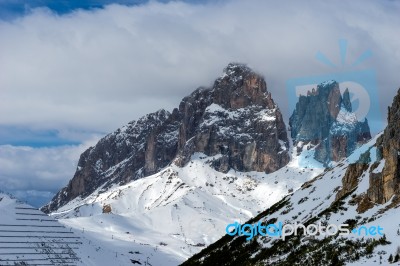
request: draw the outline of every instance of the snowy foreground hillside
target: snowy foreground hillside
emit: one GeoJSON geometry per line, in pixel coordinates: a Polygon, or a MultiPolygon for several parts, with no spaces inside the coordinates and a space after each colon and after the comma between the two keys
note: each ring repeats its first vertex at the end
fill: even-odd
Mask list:
{"type": "Polygon", "coordinates": [[[41,212],[36,209],[13,198],[6,194],[0,193],[0,265],[74,265],[81,264],[80,256],[90,252],[90,248],[82,247],[82,239],[68,228],[59,223],[54,219],[41,212]]]}
{"type": "MultiPolygon", "coordinates": [[[[376,142],[378,135],[370,141],[358,149],[348,158],[344,159],[311,181],[306,183],[297,191],[281,200],[281,201],[249,221],[242,223],[255,224],[259,222],[266,224],[293,224],[300,223],[305,225],[314,224],[331,225],[348,224],[351,231],[348,235],[342,236],[338,235],[330,236],[323,234],[312,237],[301,234],[297,236],[289,236],[284,240],[274,237],[257,235],[248,242],[245,236],[225,236],[189,260],[183,265],[328,265],[354,265],[388,265],[391,257],[394,261],[400,254],[400,223],[398,211],[398,203],[394,202],[393,198],[381,205],[375,205],[365,211],[360,211],[357,206],[357,199],[366,193],[369,185],[369,172],[377,173],[382,171],[385,160],[376,157],[376,142]],[[350,164],[355,162],[360,163],[365,161],[367,166],[361,174],[356,187],[349,192],[340,194],[343,187],[342,181],[350,164]],[[366,232],[365,228],[378,227],[382,228],[383,235],[370,231],[366,232]]],[[[399,265],[400,261],[393,264],[399,265]]]]}
{"type": "MultiPolygon", "coordinates": [[[[62,266],[85,265],[131,265],[139,262],[137,258],[145,264],[148,260],[147,256],[151,256],[152,265],[165,265],[164,261],[176,262],[175,258],[168,259],[168,255],[157,253],[153,247],[135,242],[132,237],[125,237],[124,241],[115,240],[101,229],[95,230],[95,225],[82,223],[74,228],[63,224],[34,208],[13,198],[6,194],[0,193],[0,265],[58,265],[62,266]]],[[[124,224],[122,218],[108,216],[98,222],[107,224],[106,230],[120,224],[120,230],[123,226],[132,230],[132,225],[124,224]]]]}
{"type": "Polygon", "coordinates": [[[99,252],[87,254],[83,259],[85,264],[108,265],[107,260],[111,258],[114,265],[128,265],[132,262],[143,265],[178,265],[224,235],[226,225],[235,220],[244,222],[272,205],[294,190],[298,189],[303,183],[315,177],[323,171],[322,165],[312,159],[311,152],[307,151],[298,156],[293,155],[293,159],[288,165],[273,173],[269,174],[258,172],[236,172],[232,170],[225,174],[214,170],[210,165],[210,161],[216,159],[200,153],[195,153],[188,164],[182,168],[172,165],[167,167],[157,174],[131,182],[123,186],[115,186],[102,193],[101,187],[86,198],[77,198],[50,215],[68,227],[72,227],[75,233],[90,242],[90,246],[99,252]],[[300,165],[313,165],[315,169],[298,167],[300,165]]]}

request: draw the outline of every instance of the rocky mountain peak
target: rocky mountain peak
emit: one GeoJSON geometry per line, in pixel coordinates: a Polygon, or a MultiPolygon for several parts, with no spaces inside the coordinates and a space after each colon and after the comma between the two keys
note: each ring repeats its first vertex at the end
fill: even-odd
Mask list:
{"type": "Polygon", "coordinates": [[[213,98],[213,102],[220,105],[224,108],[228,108],[237,109],[252,105],[258,105],[267,108],[274,108],[275,104],[272,99],[271,95],[267,91],[267,86],[263,77],[255,72],[246,65],[237,63],[230,63],[224,70],[223,75],[215,81],[212,92],[213,98]]]}
{"type": "Polygon", "coordinates": [[[201,88],[182,100],[179,110],[183,113],[183,118],[179,133],[178,155],[174,162],[181,167],[188,162],[192,154],[196,152],[201,152],[211,156],[216,155],[222,155],[213,161],[213,165],[217,170],[225,172],[232,168],[239,171],[258,171],[273,172],[286,164],[289,160],[287,134],[281,113],[268,91],[264,78],[243,64],[231,63],[224,70],[223,75],[216,80],[212,88],[208,89],[201,88]]]}
{"type": "Polygon", "coordinates": [[[43,211],[48,212],[54,211],[77,197],[84,197],[92,193],[96,190],[104,191],[116,184],[122,185],[132,180],[152,175],[172,163],[183,168],[190,160],[193,154],[200,153],[213,157],[209,160],[211,167],[221,172],[226,172],[232,169],[240,171],[260,171],[269,173],[278,170],[289,162],[289,146],[286,129],[281,113],[268,91],[264,78],[243,64],[231,63],[225,68],[222,76],[216,80],[211,88],[200,87],[182,100],[178,107],[171,113],[163,109],[131,122],[100,140],[94,147],[90,148],[81,155],[76,172],[69,184],[58,193],[49,204],[43,207],[43,211]]]}
{"type": "Polygon", "coordinates": [[[351,112],[352,112],[352,106],[350,98],[350,94],[348,89],[347,87],[343,94],[343,99],[342,104],[346,111],[351,112]]]}
{"type": "Polygon", "coordinates": [[[315,146],[315,158],[319,161],[327,165],[332,161],[337,161],[350,155],[356,147],[364,143],[371,138],[368,121],[358,122],[356,115],[352,111],[352,107],[350,97],[350,93],[347,88],[342,95],[338,83],[332,80],[324,82],[318,85],[316,90],[314,89],[306,95],[301,95],[294,111],[289,120],[289,124],[291,129],[291,135],[300,153],[304,145],[309,144],[315,146]]]}

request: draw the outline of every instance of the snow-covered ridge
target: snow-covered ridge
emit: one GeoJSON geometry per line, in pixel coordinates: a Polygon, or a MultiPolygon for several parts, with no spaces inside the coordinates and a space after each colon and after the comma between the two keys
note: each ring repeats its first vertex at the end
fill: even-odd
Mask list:
{"type": "Polygon", "coordinates": [[[343,132],[350,132],[354,130],[357,126],[358,124],[358,120],[356,114],[353,112],[348,111],[343,107],[342,106],[337,116],[336,120],[332,125],[330,129],[330,133],[334,135],[343,135],[343,132]]]}
{"type": "Polygon", "coordinates": [[[356,124],[358,120],[356,115],[354,112],[350,112],[348,111],[343,107],[342,107],[339,112],[336,119],[337,122],[343,124],[356,124]]]}

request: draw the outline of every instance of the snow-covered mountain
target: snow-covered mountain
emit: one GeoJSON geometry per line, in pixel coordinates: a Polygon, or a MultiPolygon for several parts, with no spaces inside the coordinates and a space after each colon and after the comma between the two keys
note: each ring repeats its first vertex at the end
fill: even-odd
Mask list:
{"type": "MultiPolygon", "coordinates": [[[[305,151],[302,157],[296,155],[289,164],[291,149],[282,115],[267,89],[264,79],[243,64],[229,64],[221,77],[216,80],[212,88],[200,88],[182,100],[180,106],[171,113],[163,110],[148,115],[106,136],[99,143],[82,154],[74,178],[43,210],[52,211],[51,215],[66,225],[75,228],[77,232],[85,226],[86,235],[91,235],[93,242],[112,252],[136,243],[151,248],[153,255],[147,258],[148,253],[136,254],[135,260],[144,263],[157,261],[159,257],[164,257],[163,265],[177,265],[223,235],[226,223],[231,219],[247,220],[300,186],[304,182],[316,176],[322,169],[322,165],[314,160],[305,151]],[[317,170],[298,167],[300,162],[307,161],[318,166],[317,170]],[[117,247],[103,241],[112,238],[117,247]]],[[[128,256],[129,248],[121,253],[128,256]]]]}
{"type": "MultiPolygon", "coordinates": [[[[292,225],[301,224],[307,227],[311,225],[320,225],[325,226],[346,224],[347,233],[342,235],[331,226],[330,233],[326,234],[326,228],[313,237],[311,233],[305,234],[303,229],[299,229],[299,234],[289,234],[284,240],[280,237],[256,235],[250,240],[246,240],[251,233],[250,228],[242,231],[243,235],[225,236],[188,260],[182,265],[380,265],[399,264],[400,248],[400,222],[399,218],[400,194],[400,130],[398,122],[400,118],[400,89],[388,113],[388,125],[385,131],[357,149],[349,157],[339,161],[312,180],[304,183],[300,189],[248,221],[238,223],[255,225],[259,223],[263,225],[292,225]]],[[[290,228],[270,227],[273,232],[290,232],[290,228]]],[[[232,227],[230,233],[235,233],[232,227]]],[[[264,228],[261,233],[266,234],[264,228]]]]}
{"type": "Polygon", "coordinates": [[[172,163],[178,166],[182,167],[188,164],[193,154],[200,152],[210,157],[214,169],[225,173],[232,169],[238,171],[260,171],[268,173],[274,172],[287,164],[290,158],[288,137],[281,113],[268,91],[264,78],[243,64],[231,63],[224,70],[223,75],[216,80],[211,88],[199,88],[181,101],[179,108],[175,108],[172,113],[162,110],[145,116],[137,121],[133,121],[100,140],[95,146],[88,149],[81,155],[76,172],[69,184],[58,193],[48,205],[41,208],[45,213],[53,212],[77,197],[86,197],[101,187],[104,191],[116,184],[121,185],[157,173],[172,163]]]}
{"type": "MultiPolygon", "coordinates": [[[[171,113],[161,110],[132,122],[105,137],[82,154],[74,178],[42,210],[49,213],[61,223],[71,228],[106,254],[115,254],[115,264],[124,265],[128,263],[159,265],[177,265],[224,235],[226,225],[235,220],[243,222],[253,217],[299,188],[303,184],[323,173],[324,165],[314,158],[320,147],[316,142],[297,139],[300,134],[295,134],[295,149],[287,134],[280,110],[273,100],[262,77],[243,64],[229,64],[211,88],[200,88],[182,100],[179,107],[171,113]]],[[[326,115],[323,125],[316,116],[317,128],[343,128],[339,131],[350,132],[351,138],[346,139],[345,152],[358,145],[359,137],[354,129],[360,127],[351,110],[348,93],[343,96],[334,94],[339,105],[333,105],[339,111],[333,116],[326,115]]],[[[292,130],[300,132],[306,128],[304,121],[316,122],[305,115],[298,118],[303,120],[292,126],[292,130]]],[[[329,95],[338,90],[336,83],[318,86],[322,96],[324,91],[329,95]]],[[[325,98],[314,97],[311,101],[325,110],[327,105],[325,98]]],[[[90,258],[90,263],[105,265],[103,255],[90,258]]]]}

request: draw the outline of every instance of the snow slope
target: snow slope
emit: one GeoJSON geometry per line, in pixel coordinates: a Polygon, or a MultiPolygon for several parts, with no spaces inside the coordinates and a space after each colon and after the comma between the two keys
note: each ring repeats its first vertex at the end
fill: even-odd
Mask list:
{"type": "Polygon", "coordinates": [[[137,241],[134,236],[121,231],[121,235],[114,237],[104,232],[118,224],[117,230],[126,227],[134,230],[134,225],[122,217],[106,216],[96,222],[92,220],[80,219],[71,220],[73,227],[69,226],[68,223],[61,223],[36,209],[6,194],[0,193],[0,245],[0,265],[83,265],[132,265],[140,261],[145,264],[149,256],[154,265],[174,264],[179,264],[176,259],[164,253],[158,253],[155,248],[137,241]],[[112,249],[104,248],[112,245],[112,249]],[[105,230],[103,223],[108,225],[105,230]]]}
{"type": "MultiPolygon", "coordinates": [[[[131,182],[123,186],[115,186],[103,192],[101,187],[85,199],[77,198],[50,215],[65,225],[74,228],[75,233],[89,240],[95,248],[99,248],[122,265],[131,259],[143,264],[160,265],[177,265],[224,235],[226,225],[234,220],[245,221],[273,204],[289,193],[297,189],[305,182],[315,177],[323,171],[322,166],[306,154],[294,157],[288,165],[271,174],[256,172],[236,172],[232,170],[225,174],[214,170],[209,164],[214,158],[200,153],[195,153],[188,164],[182,168],[171,165],[154,175],[131,182]],[[318,167],[314,169],[300,167],[305,160],[318,167]],[[111,209],[111,213],[103,213],[103,206],[105,211],[111,209]]],[[[102,256],[91,256],[90,261],[93,265],[107,265],[102,256]]]]}
{"type": "Polygon", "coordinates": [[[0,193],[0,265],[75,265],[81,263],[78,251],[82,243],[80,237],[75,235],[72,231],[45,214],[34,208],[15,199],[4,193],[0,193]]]}

